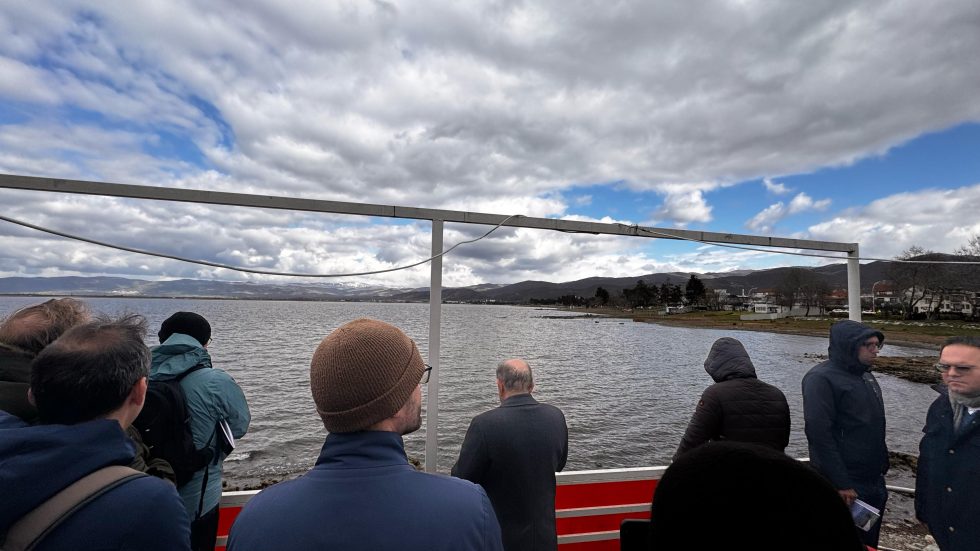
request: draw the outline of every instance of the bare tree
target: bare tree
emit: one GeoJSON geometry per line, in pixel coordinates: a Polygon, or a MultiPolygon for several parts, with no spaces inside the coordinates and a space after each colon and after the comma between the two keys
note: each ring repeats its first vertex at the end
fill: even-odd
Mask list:
{"type": "Polygon", "coordinates": [[[958,248],[954,252],[954,254],[966,256],[975,256],[980,257],[980,234],[974,234],[969,240],[967,244],[958,248]]]}
{"type": "MultiPolygon", "coordinates": [[[[898,262],[890,263],[888,270],[889,279],[895,282],[901,294],[900,299],[904,319],[910,319],[913,315],[915,306],[926,296],[930,294],[931,288],[936,275],[935,266],[924,264],[910,264],[898,262]]],[[[914,245],[906,249],[896,257],[896,260],[909,260],[930,253],[921,247],[914,245]]]]}
{"type": "Polygon", "coordinates": [[[806,278],[806,274],[804,270],[800,268],[790,268],[775,289],[776,295],[776,303],[790,309],[794,306],[801,289],[806,278]]]}

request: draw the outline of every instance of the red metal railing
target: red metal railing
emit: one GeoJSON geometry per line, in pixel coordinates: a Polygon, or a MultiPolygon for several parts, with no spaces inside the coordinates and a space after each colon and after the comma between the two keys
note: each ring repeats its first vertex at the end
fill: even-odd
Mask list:
{"type": "MultiPolygon", "coordinates": [[[[628,518],[647,519],[650,514],[650,503],[656,484],[666,467],[646,467],[640,468],[582,471],[557,473],[556,508],[556,525],[560,551],[610,551],[619,549],[619,528],[621,521],[628,518]]],[[[226,492],[222,495],[219,519],[217,550],[224,551],[231,526],[242,508],[258,491],[226,492]]]]}

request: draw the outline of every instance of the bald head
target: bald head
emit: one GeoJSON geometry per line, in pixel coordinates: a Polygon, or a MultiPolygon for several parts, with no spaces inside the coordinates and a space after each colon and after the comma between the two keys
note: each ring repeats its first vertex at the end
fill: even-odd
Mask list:
{"type": "Polygon", "coordinates": [[[520,394],[526,394],[532,392],[534,387],[532,372],[530,366],[526,361],[519,359],[508,359],[498,364],[496,372],[496,376],[499,390],[501,395],[501,399],[505,399],[510,396],[520,394]]]}

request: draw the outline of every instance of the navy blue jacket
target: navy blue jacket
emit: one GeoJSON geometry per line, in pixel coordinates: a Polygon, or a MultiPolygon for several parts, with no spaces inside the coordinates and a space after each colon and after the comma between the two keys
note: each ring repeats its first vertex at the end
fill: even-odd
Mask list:
{"type": "Polygon", "coordinates": [[[953,410],[945,387],[940,387],[940,396],[930,405],[919,449],[915,503],[917,517],[928,525],[930,531],[943,551],[959,551],[976,550],[980,544],[980,450],[980,412],[974,414],[970,424],[957,435],[953,428],[953,410]]]}
{"type": "MultiPolygon", "coordinates": [[[[0,411],[0,533],[5,533],[16,521],[56,493],[87,474],[109,465],[130,465],[136,450],[116,420],[97,420],[75,425],[48,425],[28,426],[18,418],[0,411]]],[[[37,551],[61,549],[86,550],[190,550],[189,520],[174,486],[155,477],[145,476],[128,481],[102,495],[69,517],[40,543],[37,551]]]]}
{"type": "Polygon", "coordinates": [[[427,550],[495,551],[501,549],[500,529],[486,493],[478,485],[445,476],[418,472],[407,461],[401,436],[393,432],[366,431],[328,434],[315,468],[299,478],[277,484],[262,491],[248,502],[232,527],[228,549],[234,551],[297,549],[341,549],[346,551],[427,550]]]}
{"type": "Polygon", "coordinates": [[[475,417],[468,428],[457,462],[452,469],[453,475],[482,485],[488,494],[501,526],[504,546],[508,551],[527,550],[539,551],[557,548],[555,517],[555,472],[564,469],[568,451],[567,423],[561,410],[551,405],[539,403],[528,393],[506,398],[500,406],[475,417]]]}
{"type": "Polygon", "coordinates": [[[885,338],[880,332],[860,323],[848,320],[833,324],[830,333],[829,359],[813,367],[804,377],[802,383],[805,426],[811,465],[831,481],[838,490],[855,489],[860,494],[882,483],[880,478],[888,469],[888,453],[885,441],[885,412],[880,388],[869,367],[858,361],[858,347],[870,337],[877,336],[881,342],[885,338]]]}

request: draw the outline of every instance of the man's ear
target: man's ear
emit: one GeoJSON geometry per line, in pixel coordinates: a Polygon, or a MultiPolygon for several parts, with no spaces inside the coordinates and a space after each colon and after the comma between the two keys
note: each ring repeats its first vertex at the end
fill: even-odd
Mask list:
{"type": "Polygon", "coordinates": [[[128,400],[131,404],[142,408],[145,400],[148,384],[147,377],[143,377],[135,384],[131,390],[128,400]]]}
{"type": "Polygon", "coordinates": [[[28,401],[30,404],[36,408],[36,403],[34,395],[32,389],[29,387],[27,391],[27,395],[28,401]]]}

